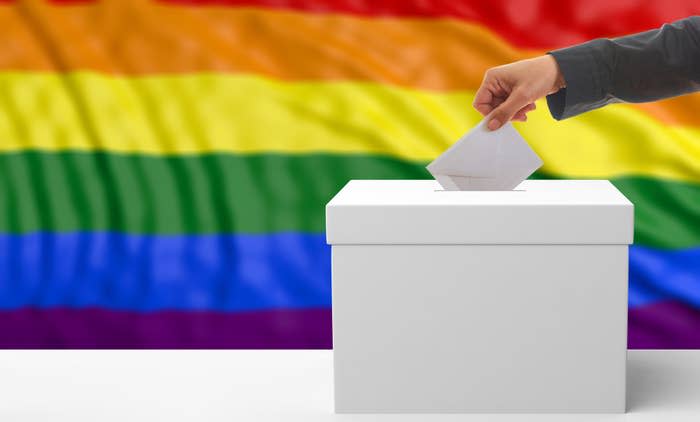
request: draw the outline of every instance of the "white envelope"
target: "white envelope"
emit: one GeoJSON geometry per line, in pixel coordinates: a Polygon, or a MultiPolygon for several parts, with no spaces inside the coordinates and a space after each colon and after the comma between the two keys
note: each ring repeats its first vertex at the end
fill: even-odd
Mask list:
{"type": "Polygon", "coordinates": [[[495,131],[487,130],[486,118],[426,167],[445,190],[512,190],[544,164],[539,156],[534,152],[510,122],[495,131]]]}

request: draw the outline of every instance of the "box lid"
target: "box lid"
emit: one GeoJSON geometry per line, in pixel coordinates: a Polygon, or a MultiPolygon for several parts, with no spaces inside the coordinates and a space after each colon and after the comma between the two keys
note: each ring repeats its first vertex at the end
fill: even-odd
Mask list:
{"type": "Polygon", "coordinates": [[[633,240],[633,204],[607,180],[526,180],[513,191],[444,191],[435,180],[352,180],[326,205],[327,243],[332,244],[630,244],[633,240]]]}

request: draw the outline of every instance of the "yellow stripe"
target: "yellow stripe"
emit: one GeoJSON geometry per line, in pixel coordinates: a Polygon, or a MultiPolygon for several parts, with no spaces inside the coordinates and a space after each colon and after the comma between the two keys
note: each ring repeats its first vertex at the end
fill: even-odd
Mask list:
{"type": "Polygon", "coordinates": [[[549,114],[546,103],[541,100],[536,111],[530,115],[528,122],[515,124],[518,129],[545,162],[543,169],[552,174],[566,177],[579,178],[591,177],[606,178],[621,175],[639,175],[700,182],[700,130],[692,127],[670,126],[664,124],[633,107],[619,104],[609,106],[574,118],[559,122],[554,121],[549,114]]]}
{"type": "MultiPolygon", "coordinates": [[[[0,151],[31,149],[56,150],[67,149],[164,154],[219,152],[247,153],[266,152],[299,153],[318,152],[383,154],[404,159],[426,161],[433,158],[481,119],[471,107],[472,92],[437,93],[358,82],[289,83],[242,75],[200,74],[171,76],[117,77],[83,72],[63,74],[0,73],[0,106],[5,112],[0,114],[0,151]]],[[[545,170],[558,175],[572,177],[608,177],[625,174],[649,175],[682,180],[700,181],[700,129],[670,127],[629,106],[617,105],[562,122],[553,122],[542,102],[527,124],[517,126],[545,162],[545,170]]]]}

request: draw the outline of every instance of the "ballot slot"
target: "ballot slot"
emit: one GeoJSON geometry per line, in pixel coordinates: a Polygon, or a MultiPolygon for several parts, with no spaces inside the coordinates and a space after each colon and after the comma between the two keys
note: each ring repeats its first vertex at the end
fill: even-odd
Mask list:
{"type": "Polygon", "coordinates": [[[527,192],[527,189],[498,190],[494,190],[472,191],[465,191],[453,190],[439,189],[435,189],[434,192],[444,193],[449,194],[455,195],[464,194],[469,194],[469,192],[473,192],[486,193],[492,192],[495,194],[501,194],[504,192],[512,192],[516,193],[521,192],[527,192]]]}

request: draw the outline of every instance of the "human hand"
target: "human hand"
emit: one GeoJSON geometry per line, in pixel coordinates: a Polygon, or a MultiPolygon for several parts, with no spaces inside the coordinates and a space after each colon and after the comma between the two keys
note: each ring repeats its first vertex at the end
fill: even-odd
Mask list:
{"type": "Polygon", "coordinates": [[[527,113],[535,109],[535,101],[540,98],[556,92],[565,86],[565,82],[555,59],[550,54],[538,57],[524,60],[492,68],[486,71],[482,84],[476,94],[473,106],[484,116],[491,114],[486,126],[491,130],[497,129],[510,120],[527,121],[527,113]]]}

